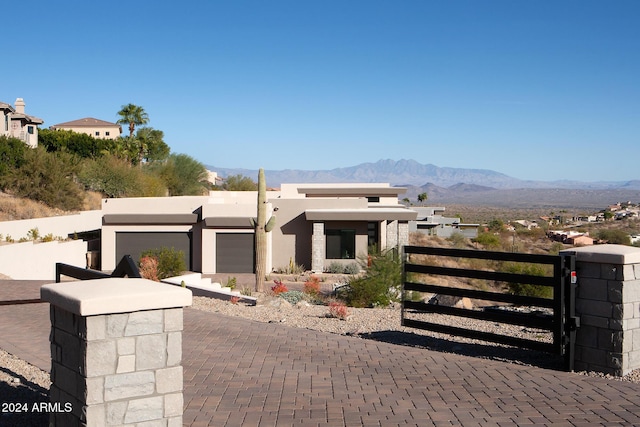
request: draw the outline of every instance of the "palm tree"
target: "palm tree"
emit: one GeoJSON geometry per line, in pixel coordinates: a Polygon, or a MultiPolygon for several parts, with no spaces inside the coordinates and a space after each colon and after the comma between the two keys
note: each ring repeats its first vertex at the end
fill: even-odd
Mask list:
{"type": "Polygon", "coordinates": [[[128,124],[129,128],[130,135],[128,136],[132,137],[136,125],[143,125],[148,123],[149,119],[148,115],[144,110],[144,108],[130,103],[121,107],[123,108],[117,113],[121,118],[115,123],[122,124],[128,124]]]}

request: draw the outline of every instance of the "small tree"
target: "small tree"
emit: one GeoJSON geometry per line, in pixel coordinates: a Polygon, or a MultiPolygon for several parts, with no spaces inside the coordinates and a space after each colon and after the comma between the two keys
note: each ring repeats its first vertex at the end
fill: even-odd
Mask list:
{"type": "Polygon", "coordinates": [[[239,174],[237,175],[232,175],[226,178],[224,182],[221,187],[223,190],[230,191],[254,191],[258,190],[258,184],[248,177],[239,174]]]}
{"type": "Polygon", "coordinates": [[[417,197],[418,202],[422,204],[426,201],[428,197],[426,192],[422,192],[424,193],[420,193],[417,197]]]}

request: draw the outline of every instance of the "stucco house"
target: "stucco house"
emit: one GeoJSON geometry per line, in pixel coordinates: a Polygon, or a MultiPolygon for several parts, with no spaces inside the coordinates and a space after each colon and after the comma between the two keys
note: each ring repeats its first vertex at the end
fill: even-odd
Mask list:
{"type": "Polygon", "coordinates": [[[77,133],[83,133],[91,136],[97,139],[116,139],[120,137],[122,133],[122,127],[118,124],[105,121],[89,117],[57,124],[49,127],[53,130],[70,130],[77,133]]]}
{"type": "Polygon", "coordinates": [[[25,108],[26,104],[22,98],[17,98],[14,107],[7,103],[0,102],[0,113],[2,116],[0,127],[0,135],[17,138],[23,141],[29,146],[33,148],[37,146],[38,142],[38,125],[45,123],[42,119],[25,114],[25,108]]]}
{"type": "MultiPolygon", "coordinates": [[[[383,250],[409,244],[409,221],[416,220],[417,212],[399,203],[398,196],[405,193],[407,189],[383,184],[362,184],[282,184],[280,191],[267,191],[267,212],[277,217],[277,225],[268,235],[267,271],[283,268],[293,262],[317,273],[323,272],[328,265],[335,262],[349,264],[367,253],[368,246],[375,245],[383,250]]],[[[254,271],[254,231],[249,220],[256,215],[257,192],[212,191],[206,196],[111,199],[105,199],[102,206],[103,218],[101,241],[101,261],[103,270],[112,270],[122,256],[128,254],[137,260],[146,248],[173,247],[184,251],[189,270],[210,274],[219,273],[250,273],[254,271]]]]}

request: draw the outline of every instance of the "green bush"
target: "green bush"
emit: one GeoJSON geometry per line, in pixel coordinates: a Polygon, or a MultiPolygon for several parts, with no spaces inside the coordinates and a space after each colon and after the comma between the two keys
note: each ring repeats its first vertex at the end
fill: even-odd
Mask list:
{"type": "Polygon", "coordinates": [[[9,175],[4,177],[4,187],[17,196],[23,197],[42,202],[51,207],[66,210],[79,210],[83,207],[84,196],[79,185],[74,180],[78,166],[77,159],[67,153],[48,153],[42,146],[24,151],[24,163],[9,175]]]}
{"type": "MultiPolygon", "coordinates": [[[[553,288],[548,286],[514,283],[508,283],[509,293],[516,295],[545,298],[553,298],[553,288]]],[[[504,264],[502,271],[510,273],[531,275],[534,276],[545,276],[549,275],[548,266],[534,263],[522,263],[510,262],[504,264]]]]}
{"type": "Polygon", "coordinates": [[[140,257],[141,259],[146,256],[150,256],[158,260],[158,278],[162,279],[179,275],[186,270],[185,256],[184,252],[173,248],[162,247],[158,249],[152,249],[143,251],[140,257]]]}
{"type": "Polygon", "coordinates": [[[370,259],[364,262],[368,265],[364,276],[352,278],[345,287],[341,288],[337,295],[340,298],[345,300],[348,305],[355,307],[365,307],[388,306],[390,303],[399,299],[402,282],[402,264],[400,258],[393,249],[382,253],[370,254],[370,259]]]}
{"type": "Polygon", "coordinates": [[[604,240],[612,244],[631,245],[631,240],[629,234],[621,230],[609,229],[611,230],[601,230],[597,232],[596,237],[599,239],[604,240]]]}
{"type": "Polygon", "coordinates": [[[477,237],[473,239],[473,241],[480,244],[486,248],[496,249],[501,247],[501,241],[500,236],[493,233],[480,233],[477,237]]]}

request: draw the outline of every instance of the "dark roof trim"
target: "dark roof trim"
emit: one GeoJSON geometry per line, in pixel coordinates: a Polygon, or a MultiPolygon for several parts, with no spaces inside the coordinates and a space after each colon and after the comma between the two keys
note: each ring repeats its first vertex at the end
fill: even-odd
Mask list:
{"type": "Polygon", "coordinates": [[[252,218],[246,217],[209,217],[204,219],[205,227],[220,228],[252,228],[250,220],[252,218]]]}
{"type": "Polygon", "coordinates": [[[305,216],[307,220],[312,221],[379,221],[388,220],[411,221],[416,219],[417,212],[406,209],[388,209],[384,210],[366,209],[342,210],[318,209],[314,210],[305,210],[305,216]]]}
{"type": "Polygon", "coordinates": [[[403,187],[358,187],[340,188],[330,187],[322,188],[310,187],[312,188],[298,187],[298,193],[312,196],[321,197],[349,196],[356,197],[387,196],[395,196],[406,193],[407,188],[403,187]]]}
{"type": "Polygon", "coordinates": [[[153,225],[157,224],[170,225],[188,225],[198,223],[198,214],[113,214],[108,214],[103,216],[103,225],[128,224],[136,224],[153,225]]]}

